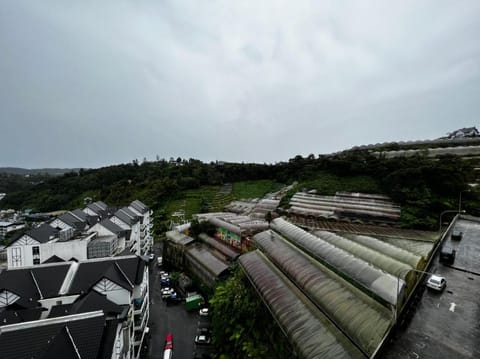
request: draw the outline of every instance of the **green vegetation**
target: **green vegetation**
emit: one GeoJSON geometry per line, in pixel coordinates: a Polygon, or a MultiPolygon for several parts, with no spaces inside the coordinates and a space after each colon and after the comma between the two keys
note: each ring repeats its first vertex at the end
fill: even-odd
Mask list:
{"type": "Polygon", "coordinates": [[[221,186],[203,186],[197,189],[182,191],[177,194],[176,198],[166,202],[165,205],[166,211],[169,217],[175,212],[184,211],[185,220],[193,217],[191,215],[202,212],[206,212],[201,210],[202,202],[206,203],[207,205],[212,202],[215,196],[218,192],[221,186]]]}
{"type": "Polygon", "coordinates": [[[274,359],[293,358],[292,350],[285,336],[280,330],[265,306],[241,270],[237,268],[231,278],[217,287],[213,296],[209,301],[212,309],[213,341],[217,358],[224,359],[230,359],[257,358],[274,359]]]}
{"type": "Polygon", "coordinates": [[[232,194],[235,199],[262,198],[261,197],[268,193],[277,191],[281,189],[284,185],[271,180],[260,180],[258,181],[249,181],[235,182],[233,185],[233,189],[232,194]]]}
{"type": "MultiPolygon", "coordinates": [[[[474,160],[460,159],[454,156],[447,156],[431,159],[420,154],[415,156],[389,159],[376,156],[367,151],[353,150],[330,156],[297,156],[289,161],[274,165],[229,163],[220,165],[215,163],[208,164],[192,159],[172,163],[165,161],[125,164],[92,170],[81,170],[35,182],[12,182],[10,177],[0,177],[0,188],[8,188],[7,195],[0,203],[0,208],[31,209],[38,211],[47,211],[80,207],[85,197],[101,200],[113,206],[121,206],[137,198],[149,205],[156,212],[155,229],[158,235],[166,228],[165,224],[171,219],[171,214],[177,211],[183,211],[187,220],[194,213],[209,211],[221,211],[225,205],[234,199],[260,197],[281,187],[281,183],[288,184],[297,181],[298,185],[289,194],[301,188],[316,189],[318,194],[332,195],[337,191],[353,191],[386,194],[402,206],[402,226],[410,228],[435,229],[440,211],[457,208],[459,192],[469,188],[468,183],[475,182],[474,160]]],[[[467,192],[464,196],[464,208],[474,210],[480,207],[477,192],[467,192]]],[[[283,208],[288,205],[288,196],[282,202],[283,208]]]]}

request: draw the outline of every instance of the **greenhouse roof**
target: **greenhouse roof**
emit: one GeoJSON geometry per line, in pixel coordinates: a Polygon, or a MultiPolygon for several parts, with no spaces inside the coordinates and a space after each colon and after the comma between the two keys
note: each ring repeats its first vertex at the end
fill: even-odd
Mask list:
{"type": "Polygon", "coordinates": [[[315,231],[314,234],[318,237],[327,242],[352,254],[357,257],[362,259],[381,269],[386,272],[398,277],[398,276],[404,279],[412,272],[412,267],[387,255],[351,240],[327,231],[315,231]]]}
{"type": "Polygon", "coordinates": [[[424,268],[425,262],[421,256],[405,249],[394,245],[373,237],[369,236],[360,235],[344,233],[342,236],[349,239],[368,247],[372,249],[383,253],[389,256],[420,270],[424,268]]]}
{"type": "Polygon", "coordinates": [[[385,307],[303,252],[273,231],[266,231],[255,235],[253,239],[257,247],[318,306],[320,310],[347,334],[352,341],[370,356],[377,349],[389,328],[391,324],[392,316],[391,312],[385,307]]]}
{"type": "Polygon", "coordinates": [[[405,287],[405,282],[401,279],[385,272],[366,261],[332,244],[313,235],[290,223],[281,218],[277,218],[271,222],[271,228],[280,233],[291,242],[340,275],[344,278],[352,282],[360,288],[376,295],[391,304],[396,305],[399,296],[403,291],[405,287]]]}
{"type": "Polygon", "coordinates": [[[262,254],[257,250],[241,256],[239,262],[250,280],[291,342],[301,358],[308,359],[367,358],[331,321],[284,275],[262,254]]]}

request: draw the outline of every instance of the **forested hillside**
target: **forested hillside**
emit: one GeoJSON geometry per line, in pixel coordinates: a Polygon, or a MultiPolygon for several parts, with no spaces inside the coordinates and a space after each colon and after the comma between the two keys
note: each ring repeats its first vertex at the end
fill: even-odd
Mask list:
{"type": "MultiPolygon", "coordinates": [[[[296,190],[304,188],[317,189],[319,194],[333,194],[338,190],[383,193],[402,205],[402,226],[421,228],[434,228],[438,221],[438,214],[445,209],[457,208],[459,192],[469,189],[468,184],[474,180],[473,163],[451,156],[446,156],[432,160],[420,155],[406,158],[384,159],[359,149],[329,156],[297,156],[289,161],[276,164],[204,163],[195,159],[183,160],[174,163],[163,160],[152,162],[126,164],[68,173],[39,182],[19,182],[17,188],[9,184],[6,197],[0,203],[0,208],[13,208],[18,209],[31,208],[38,211],[48,211],[82,206],[84,197],[90,197],[94,200],[102,200],[111,205],[122,205],[137,198],[149,205],[155,210],[168,208],[172,201],[178,201],[189,196],[200,196],[195,191],[206,193],[203,202],[214,201],[216,192],[211,190],[212,186],[220,188],[223,184],[250,181],[268,180],[265,192],[274,188],[279,184],[290,184],[297,180],[297,185],[290,195],[296,190]]],[[[464,194],[466,207],[477,208],[476,195],[473,191],[464,194]]],[[[1,176],[0,188],[5,188],[6,177],[1,176]]]]}

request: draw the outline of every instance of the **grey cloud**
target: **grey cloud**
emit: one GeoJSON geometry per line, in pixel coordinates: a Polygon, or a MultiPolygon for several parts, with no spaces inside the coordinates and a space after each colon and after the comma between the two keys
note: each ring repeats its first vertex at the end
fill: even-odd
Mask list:
{"type": "Polygon", "coordinates": [[[480,70],[479,61],[480,5],[477,1],[449,2],[427,1],[378,2],[256,1],[229,2],[165,1],[85,1],[79,2],[6,0],[0,8],[0,74],[1,166],[50,167],[94,167],[146,157],[195,157],[206,161],[215,160],[270,162],[289,159],[297,154],[327,153],[362,144],[394,140],[408,140],[438,137],[457,127],[476,125],[479,111],[480,70]]]}

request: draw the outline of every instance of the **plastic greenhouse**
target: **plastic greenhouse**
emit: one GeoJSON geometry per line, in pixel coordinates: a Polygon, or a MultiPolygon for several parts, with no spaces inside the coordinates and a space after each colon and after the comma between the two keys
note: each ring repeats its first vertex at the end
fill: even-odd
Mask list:
{"type": "Polygon", "coordinates": [[[327,242],[352,254],[353,255],[366,261],[388,273],[401,278],[406,282],[407,288],[411,289],[416,282],[417,274],[410,265],[406,264],[380,252],[351,240],[327,231],[315,231],[314,234],[318,237],[327,242]]]}
{"type": "Polygon", "coordinates": [[[258,234],[253,237],[256,246],[289,278],[317,305],[319,309],[348,335],[350,339],[366,353],[371,356],[378,347],[386,334],[392,322],[392,313],[385,307],[303,252],[273,231],[266,231],[258,234]]]}
{"type": "Polygon", "coordinates": [[[320,359],[367,358],[329,319],[286,277],[262,254],[257,250],[241,256],[239,261],[247,276],[292,344],[300,358],[309,359],[320,359]]]}
{"type": "Polygon", "coordinates": [[[403,298],[403,292],[405,288],[405,282],[401,279],[385,272],[364,260],[357,257],[344,250],[333,245],[313,235],[290,223],[281,218],[277,218],[271,222],[271,228],[280,233],[291,242],[340,275],[360,288],[376,295],[392,305],[396,305],[398,298],[403,298]]]}

